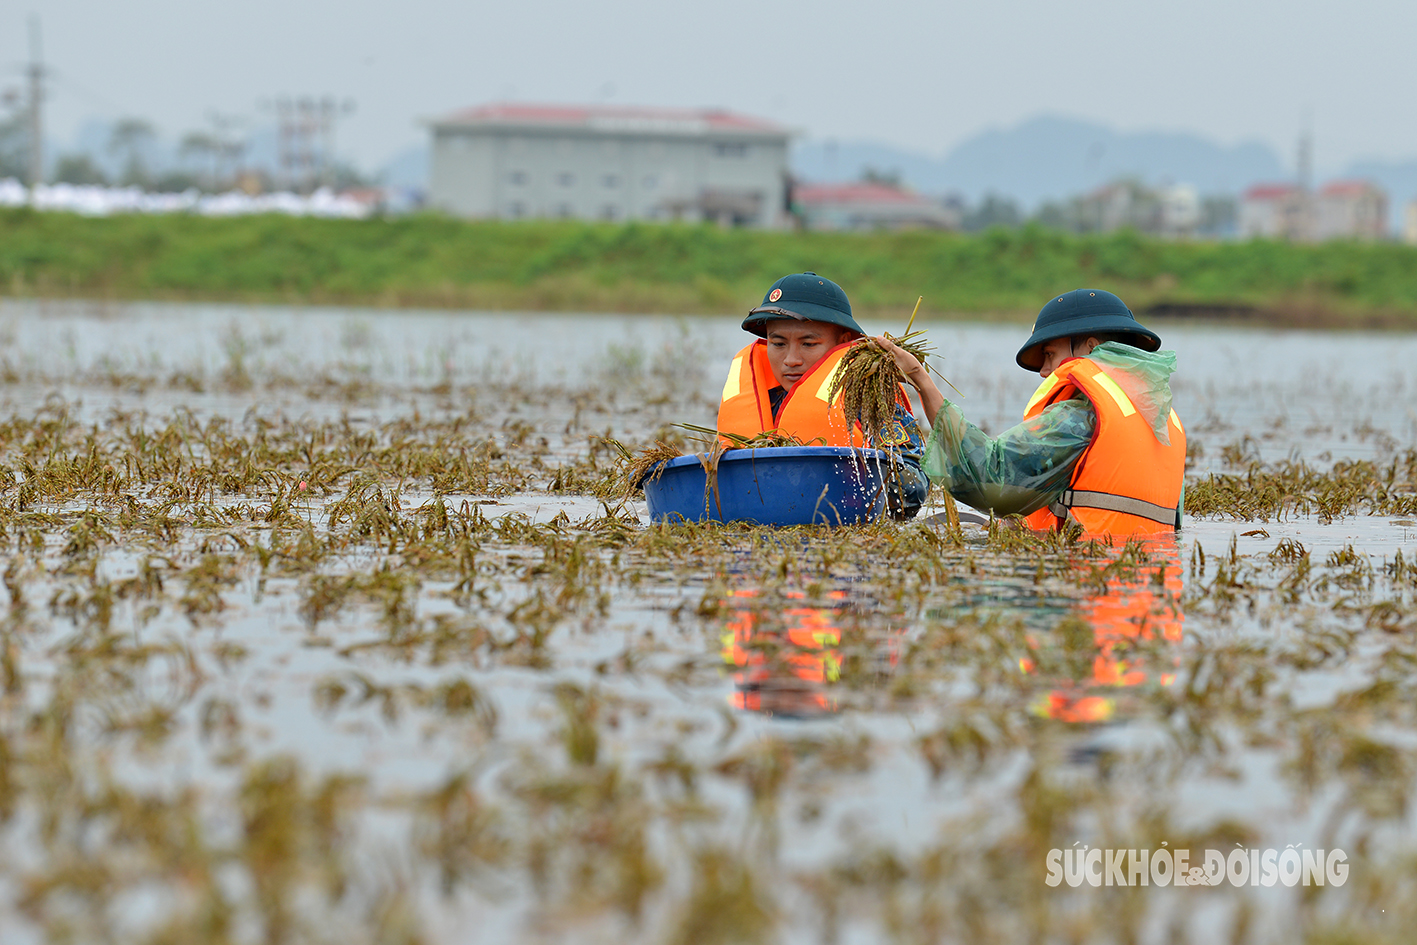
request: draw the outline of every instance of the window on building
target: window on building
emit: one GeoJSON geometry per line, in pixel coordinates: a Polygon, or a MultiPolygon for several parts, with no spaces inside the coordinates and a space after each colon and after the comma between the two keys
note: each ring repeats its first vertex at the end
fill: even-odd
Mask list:
{"type": "Polygon", "coordinates": [[[619,176],[614,174],[608,174],[603,176],[602,181],[603,186],[608,189],[613,189],[618,187],[620,182],[619,176]]]}
{"type": "Polygon", "coordinates": [[[520,202],[514,202],[508,205],[506,215],[512,219],[520,219],[526,216],[526,206],[520,202]]]}
{"type": "Polygon", "coordinates": [[[508,180],[510,184],[517,185],[526,185],[528,178],[526,173],[522,171],[513,171],[508,174],[508,180]]]}
{"type": "Polygon", "coordinates": [[[601,220],[610,221],[618,220],[619,214],[619,209],[616,205],[607,204],[602,207],[599,215],[601,220]]]}
{"type": "Polygon", "coordinates": [[[658,181],[656,175],[645,175],[642,180],[642,188],[646,190],[653,190],[657,185],[658,181]]]}
{"type": "Polygon", "coordinates": [[[572,205],[568,203],[562,203],[557,206],[556,212],[556,216],[563,219],[570,218],[575,215],[572,205]]]}
{"type": "Polygon", "coordinates": [[[563,171],[556,176],[557,184],[563,187],[570,187],[574,185],[576,176],[572,173],[563,171]]]}
{"type": "Polygon", "coordinates": [[[747,143],[719,143],[715,144],[714,149],[716,156],[723,158],[743,158],[747,156],[747,143]]]}

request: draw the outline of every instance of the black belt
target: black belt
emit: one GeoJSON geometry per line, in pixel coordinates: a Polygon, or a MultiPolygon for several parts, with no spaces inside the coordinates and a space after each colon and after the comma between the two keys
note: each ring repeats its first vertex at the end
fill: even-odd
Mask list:
{"type": "Polygon", "coordinates": [[[1171,508],[1131,497],[1102,492],[1069,489],[1063,492],[1056,501],[1049,506],[1049,511],[1061,519],[1066,519],[1071,508],[1091,508],[1128,514],[1171,526],[1179,531],[1181,524],[1180,507],[1171,508]]]}

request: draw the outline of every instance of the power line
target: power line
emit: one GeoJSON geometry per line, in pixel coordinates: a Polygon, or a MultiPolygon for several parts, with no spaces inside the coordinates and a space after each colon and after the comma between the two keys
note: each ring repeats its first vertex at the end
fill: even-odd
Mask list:
{"type": "Polygon", "coordinates": [[[134,110],[127,107],[77,81],[65,71],[51,66],[46,66],[46,72],[51,86],[62,86],[69,91],[89,100],[116,116],[133,114],[134,110]]]}

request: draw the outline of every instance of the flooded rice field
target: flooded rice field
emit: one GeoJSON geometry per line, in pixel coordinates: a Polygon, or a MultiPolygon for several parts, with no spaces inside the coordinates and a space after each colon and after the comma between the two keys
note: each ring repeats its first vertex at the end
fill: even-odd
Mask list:
{"type": "MultiPolygon", "coordinates": [[[[1175,401],[1194,448],[1180,538],[1117,548],[1001,527],[883,524],[834,530],[652,525],[625,481],[626,453],[683,433],[673,422],[712,423],[726,361],[743,342],[735,320],[0,302],[0,837],[0,941],[23,942],[959,942],[1407,942],[1417,924],[1417,839],[1411,807],[1417,760],[1417,421],[1411,389],[1417,337],[1158,327],[1180,356],[1175,401]]],[[[1013,366],[1017,327],[926,326],[968,414],[995,432],[1012,423],[1038,381],[1013,366]]]]}

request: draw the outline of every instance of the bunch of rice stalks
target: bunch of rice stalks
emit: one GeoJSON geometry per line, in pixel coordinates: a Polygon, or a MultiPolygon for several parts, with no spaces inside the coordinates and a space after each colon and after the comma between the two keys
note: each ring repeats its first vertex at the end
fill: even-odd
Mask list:
{"type": "Polygon", "coordinates": [[[685,455],[680,447],[661,439],[628,460],[624,481],[626,495],[637,489],[642,489],[645,481],[656,481],[665,471],[668,461],[685,455]]]}
{"type": "Polygon", "coordinates": [[[764,432],[748,437],[693,424],[680,423],[675,425],[701,436],[708,440],[726,439],[730,443],[724,447],[725,450],[808,446],[813,445],[825,445],[825,438],[818,437],[809,442],[805,442],[793,435],[774,430],[764,432]]]}
{"type": "MultiPolygon", "coordinates": [[[[833,401],[844,390],[844,411],[847,418],[859,419],[869,442],[878,442],[884,429],[894,421],[899,397],[899,386],[906,380],[891,354],[869,337],[859,340],[846,353],[828,391],[828,398],[833,401]]],[[[923,337],[925,333],[921,330],[908,333],[901,337],[885,336],[915,357],[930,371],[927,358],[934,348],[923,337]]]]}

